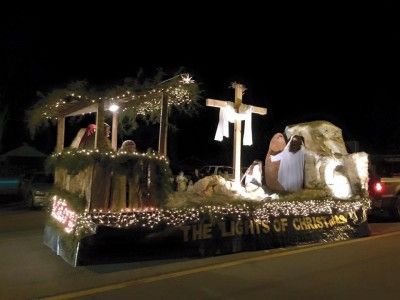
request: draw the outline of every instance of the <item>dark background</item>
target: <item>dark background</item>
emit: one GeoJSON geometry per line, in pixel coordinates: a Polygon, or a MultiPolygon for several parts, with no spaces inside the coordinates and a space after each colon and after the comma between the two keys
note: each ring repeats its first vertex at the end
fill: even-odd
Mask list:
{"type": "MultiPolygon", "coordinates": [[[[270,139],[275,132],[283,131],[286,125],[319,119],[327,120],[342,128],[345,140],[358,140],[362,151],[373,153],[399,153],[400,126],[399,73],[400,38],[398,5],[391,1],[378,1],[359,4],[314,3],[293,5],[285,2],[281,6],[266,4],[222,4],[218,7],[204,3],[182,2],[163,4],[151,2],[146,5],[130,4],[111,7],[96,3],[86,5],[70,2],[56,6],[4,8],[1,13],[0,42],[0,93],[1,109],[9,108],[8,121],[2,124],[4,131],[1,141],[1,153],[20,146],[25,140],[47,154],[55,148],[55,128],[40,133],[31,141],[24,120],[24,111],[37,100],[36,91],[48,92],[75,80],[87,79],[91,86],[111,87],[126,77],[135,77],[141,67],[149,78],[161,67],[170,76],[182,66],[199,82],[202,92],[200,102],[203,106],[197,116],[190,117],[173,114],[170,119],[177,129],[169,131],[168,151],[172,162],[200,160],[205,163],[231,164],[232,138],[221,143],[213,140],[218,120],[218,109],[204,107],[205,98],[233,99],[233,90],[228,87],[233,80],[242,83],[248,88],[243,102],[268,108],[267,116],[253,115],[253,146],[243,148],[244,166],[255,160],[264,158],[270,139]]],[[[157,149],[158,126],[142,126],[129,137],[135,140],[140,150],[144,151],[149,147],[157,149]]],[[[80,124],[66,132],[70,140],[80,124]]]]}

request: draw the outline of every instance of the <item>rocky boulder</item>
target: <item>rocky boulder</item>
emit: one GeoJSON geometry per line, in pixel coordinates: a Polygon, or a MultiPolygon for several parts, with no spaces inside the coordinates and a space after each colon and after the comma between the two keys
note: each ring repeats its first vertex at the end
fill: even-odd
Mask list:
{"type": "Polygon", "coordinates": [[[304,137],[305,145],[306,149],[304,182],[305,188],[324,188],[328,187],[336,197],[345,199],[361,193],[367,189],[368,177],[368,155],[363,152],[351,154],[347,152],[343,138],[341,129],[329,122],[325,121],[312,121],[314,122],[302,123],[288,126],[285,130],[285,135],[289,138],[294,135],[300,135],[304,137]]]}

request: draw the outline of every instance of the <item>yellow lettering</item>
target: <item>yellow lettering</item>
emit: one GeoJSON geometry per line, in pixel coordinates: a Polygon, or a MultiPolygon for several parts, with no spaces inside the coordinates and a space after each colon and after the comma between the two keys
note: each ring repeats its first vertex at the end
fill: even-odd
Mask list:
{"type": "Polygon", "coordinates": [[[311,229],[315,229],[313,224],[312,223],[312,219],[309,217],[305,217],[305,220],[308,228],[311,229]]]}
{"type": "Polygon", "coordinates": [[[299,222],[298,218],[294,218],[292,222],[292,224],[295,230],[299,231],[300,229],[301,231],[301,227],[300,224],[296,224],[298,223],[299,223],[299,222]]]}
{"type": "Polygon", "coordinates": [[[343,215],[339,215],[339,217],[343,224],[348,222],[347,218],[345,218],[347,217],[343,215]]]}
{"type": "Polygon", "coordinates": [[[252,220],[247,221],[249,222],[246,221],[244,224],[244,234],[250,234],[248,233],[254,234],[254,225],[252,220]]]}
{"type": "Polygon", "coordinates": [[[309,229],[308,225],[305,220],[304,218],[300,218],[299,223],[300,221],[300,226],[302,230],[309,229]]]}
{"type": "Polygon", "coordinates": [[[274,230],[277,232],[280,232],[281,230],[281,224],[279,220],[277,219],[275,219],[273,223],[274,230]]]}
{"type": "Polygon", "coordinates": [[[329,224],[325,217],[322,216],[321,219],[323,223],[326,228],[329,228],[329,224]]]}
{"type": "Polygon", "coordinates": [[[201,224],[197,224],[199,225],[193,225],[192,228],[192,238],[193,240],[202,239],[202,228],[201,224]]]}
{"type": "Polygon", "coordinates": [[[185,242],[186,242],[190,239],[188,238],[189,234],[190,226],[181,226],[181,230],[183,230],[183,237],[185,242]]]}
{"type": "Polygon", "coordinates": [[[222,237],[226,237],[233,236],[234,234],[234,221],[231,221],[230,224],[230,231],[227,231],[226,225],[228,225],[225,222],[221,223],[219,223],[219,226],[221,230],[221,233],[222,237]]]}
{"type": "Polygon", "coordinates": [[[262,220],[261,223],[262,228],[262,232],[266,234],[267,233],[270,231],[270,227],[268,223],[264,220],[262,220]]]}
{"type": "Polygon", "coordinates": [[[281,226],[282,232],[285,232],[287,227],[288,227],[287,218],[282,218],[280,219],[281,223],[281,226]]]}
{"type": "Polygon", "coordinates": [[[211,233],[211,225],[210,223],[206,223],[204,224],[203,225],[203,235],[202,233],[203,239],[208,239],[212,238],[211,233]]]}
{"type": "Polygon", "coordinates": [[[259,223],[260,222],[256,221],[254,222],[255,226],[255,228],[256,230],[255,229],[256,234],[260,234],[260,230],[259,223]]]}
{"type": "Polygon", "coordinates": [[[321,229],[324,227],[324,226],[321,220],[321,217],[313,217],[314,221],[314,225],[315,223],[317,227],[321,229]]]}
{"type": "Polygon", "coordinates": [[[242,235],[243,233],[243,225],[242,221],[239,221],[235,222],[235,231],[236,235],[242,235]]]}

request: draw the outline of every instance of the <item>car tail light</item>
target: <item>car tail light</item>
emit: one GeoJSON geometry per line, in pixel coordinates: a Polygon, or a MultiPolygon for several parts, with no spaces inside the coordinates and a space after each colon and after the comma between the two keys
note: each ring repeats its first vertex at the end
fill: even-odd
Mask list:
{"type": "Polygon", "coordinates": [[[373,191],[378,194],[382,193],[384,190],[384,184],[381,182],[375,182],[373,185],[373,191]]]}

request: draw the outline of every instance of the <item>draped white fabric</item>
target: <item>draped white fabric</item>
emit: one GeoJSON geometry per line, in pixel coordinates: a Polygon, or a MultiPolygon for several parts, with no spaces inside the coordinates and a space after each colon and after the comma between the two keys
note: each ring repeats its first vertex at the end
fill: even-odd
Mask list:
{"type": "Polygon", "coordinates": [[[217,128],[217,130],[215,136],[215,140],[222,141],[224,136],[225,137],[229,137],[229,122],[232,123],[235,121],[235,113],[236,113],[232,104],[228,102],[226,106],[220,108],[219,117],[219,122],[217,128]]]}
{"type": "Polygon", "coordinates": [[[73,148],[78,148],[81,141],[86,131],[86,128],[81,128],[78,132],[71,144],[70,147],[73,148]]]}
{"type": "Polygon", "coordinates": [[[225,137],[229,138],[229,123],[233,123],[237,120],[244,120],[245,122],[243,141],[243,145],[252,145],[252,117],[251,119],[252,111],[252,107],[247,105],[241,105],[239,108],[239,113],[236,112],[234,108],[232,103],[228,102],[226,106],[220,108],[219,118],[219,122],[217,128],[215,136],[215,140],[222,141],[224,136],[225,137]]]}
{"type": "Polygon", "coordinates": [[[304,146],[301,146],[301,149],[295,153],[289,151],[290,140],[286,146],[283,151],[278,154],[273,156],[271,154],[271,162],[280,161],[280,164],[278,174],[278,181],[286,191],[293,192],[300,190],[303,186],[304,174],[304,157],[305,153],[304,146]]]}

